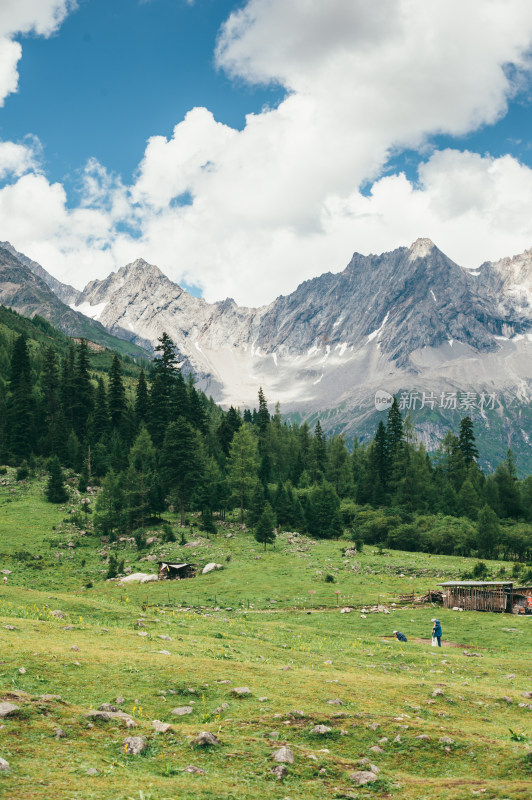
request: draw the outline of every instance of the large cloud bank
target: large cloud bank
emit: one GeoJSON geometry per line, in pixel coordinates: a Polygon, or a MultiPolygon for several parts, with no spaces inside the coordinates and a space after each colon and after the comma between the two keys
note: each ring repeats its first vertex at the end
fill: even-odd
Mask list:
{"type": "MultiPolygon", "coordinates": [[[[527,0],[382,0],[372,3],[362,0],[252,0],[229,17],[219,33],[215,54],[217,66],[242,82],[281,85],[287,93],[279,105],[248,116],[243,130],[235,130],[215,119],[207,108],[193,108],[168,137],[155,135],[147,141],[134,181],[128,186],[92,159],[85,165],[83,202],[71,210],[63,186],[50,183],[40,168],[38,142],[0,143],[0,205],[1,235],[58,276],[80,285],[140,256],[160,266],[170,277],[199,285],[209,301],[232,295],[240,303],[256,306],[293,289],[304,278],[343,267],[353,251],[380,252],[428,235],[457,262],[470,266],[532,246],[532,170],[509,156],[495,158],[457,149],[430,151],[430,135],[441,133],[460,135],[495,122],[506,113],[508,101],[530,78],[532,34],[532,4],[527,0]],[[414,185],[402,174],[386,174],[386,162],[403,148],[427,150],[414,185]]],[[[9,46],[0,58],[0,99],[15,89],[20,45],[12,38],[16,32],[32,30],[45,36],[55,31],[72,3],[47,0],[13,0],[0,10],[0,35],[9,46]]]]}

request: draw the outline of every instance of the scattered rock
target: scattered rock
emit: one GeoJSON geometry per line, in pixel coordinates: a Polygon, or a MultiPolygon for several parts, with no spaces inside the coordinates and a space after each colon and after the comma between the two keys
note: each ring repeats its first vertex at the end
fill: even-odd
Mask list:
{"type": "Polygon", "coordinates": [[[291,717],[298,719],[302,719],[306,718],[306,715],[303,711],[299,710],[294,710],[290,712],[289,712],[291,717]]]}
{"type": "Polygon", "coordinates": [[[121,710],[118,706],[108,703],[104,703],[99,706],[98,710],[100,711],[113,712],[120,712],[121,710]]]}
{"type": "Polygon", "coordinates": [[[234,687],[231,691],[231,695],[238,698],[249,697],[252,693],[248,687],[234,687]]]}
{"type": "Polygon", "coordinates": [[[322,724],[318,724],[311,729],[311,733],[313,734],[324,735],[330,733],[332,730],[332,728],[328,726],[322,724]]]}
{"type": "Polygon", "coordinates": [[[266,738],[274,740],[278,740],[280,737],[280,733],[277,731],[270,731],[264,734],[264,738],[266,738]]]}
{"type": "Polygon", "coordinates": [[[290,748],[283,746],[273,754],[273,758],[276,762],[281,764],[285,763],[292,764],[294,763],[294,755],[290,748]]]}
{"type": "Polygon", "coordinates": [[[148,636],[148,632],[144,631],[140,631],[136,634],[139,636],[144,637],[148,636]]]}
{"type": "Polygon", "coordinates": [[[158,720],[154,720],[152,723],[153,728],[154,728],[156,733],[162,733],[173,732],[174,730],[173,726],[170,724],[162,722],[158,720]]]}
{"type": "Polygon", "coordinates": [[[190,765],[185,768],[184,772],[191,774],[206,774],[204,770],[193,765],[190,765]]]}
{"type": "Polygon", "coordinates": [[[119,584],[127,583],[131,583],[135,582],[140,583],[144,583],[153,582],[158,580],[158,576],[156,574],[138,573],[133,573],[120,579],[119,584]]]}
{"type": "Polygon", "coordinates": [[[156,651],[160,654],[167,655],[171,655],[170,651],[164,650],[160,650],[162,651],[156,651]]]}
{"type": "Polygon", "coordinates": [[[349,775],[349,779],[355,783],[355,785],[361,786],[373,781],[377,780],[377,775],[372,771],[357,771],[349,775]]]}
{"type": "Polygon", "coordinates": [[[351,613],[352,611],[352,609],[348,607],[346,607],[341,609],[340,613],[344,614],[347,613],[351,613]]]}
{"type": "Polygon", "coordinates": [[[209,732],[200,732],[197,737],[193,740],[192,744],[203,747],[206,746],[216,746],[220,744],[220,741],[217,736],[209,732]]]}
{"type": "Polygon", "coordinates": [[[435,689],[432,694],[432,697],[436,697],[441,696],[444,694],[443,690],[440,688],[436,689],[435,689]]]}
{"type": "Polygon", "coordinates": [[[511,697],[507,696],[503,696],[502,695],[501,700],[509,704],[511,704],[513,701],[511,697]]]}
{"type": "Polygon", "coordinates": [[[76,645],[72,645],[70,649],[73,651],[78,652],[79,652],[79,647],[76,645]]]}
{"type": "Polygon", "coordinates": [[[172,641],[171,637],[163,634],[164,635],[158,635],[158,638],[168,641],[172,641]]]}
{"type": "Polygon", "coordinates": [[[97,768],[91,767],[86,772],[87,775],[92,776],[97,776],[99,773],[100,772],[96,769],[97,768]]]}
{"type": "Polygon", "coordinates": [[[230,708],[229,704],[226,702],[225,702],[215,709],[216,713],[219,714],[226,710],[230,708]]]}
{"type": "Polygon", "coordinates": [[[108,721],[116,720],[124,723],[128,727],[134,727],[136,724],[134,720],[127,714],[121,711],[114,712],[95,710],[91,710],[83,715],[83,716],[91,720],[108,721]]]}
{"type": "Polygon", "coordinates": [[[118,696],[115,701],[116,705],[120,705],[124,703],[125,702],[125,698],[121,696],[118,696]]]}
{"type": "Polygon", "coordinates": [[[19,668],[18,673],[22,675],[26,674],[26,669],[24,667],[20,667],[22,668],[19,668]]]}
{"type": "Polygon", "coordinates": [[[123,748],[126,753],[132,755],[138,755],[145,751],[147,747],[147,742],[143,737],[137,736],[128,737],[123,740],[123,748]]]}
{"type": "Polygon", "coordinates": [[[523,693],[522,691],[522,696],[528,699],[532,698],[532,691],[524,691],[523,693]]]}
{"type": "Polygon", "coordinates": [[[59,728],[55,728],[54,731],[55,738],[66,738],[67,735],[63,729],[59,728]]]}
{"type": "Polygon", "coordinates": [[[337,699],[331,699],[327,701],[327,704],[331,705],[335,705],[339,706],[343,705],[343,701],[339,700],[341,699],[335,698],[337,699]]]}
{"type": "Polygon", "coordinates": [[[53,610],[51,613],[51,615],[55,617],[55,618],[62,619],[65,617],[65,613],[60,610],[53,610]]]}
{"type": "Polygon", "coordinates": [[[222,569],[222,565],[214,563],[215,562],[210,562],[203,568],[202,573],[204,575],[216,570],[222,569]]]}
{"type": "Polygon", "coordinates": [[[8,771],[10,770],[10,766],[8,762],[4,759],[0,757],[0,771],[8,771]]]}
{"type": "Polygon", "coordinates": [[[416,739],[420,740],[429,741],[430,739],[430,737],[429,736],[425,734],[421,734],[414,737],[416,739]]]}
{"type": "Polygon", "coordinates": [[[385,752],[384,749],[377,745],[370,747],[369,749],[376,754],[382,754],[385,752]]]}
{"type": "Polygon", "coordinates": [[[177,716],[185,716],[190,714],[193,713],[193,708],[189,705],[187,705],[182,707],[178,707],[172,710],[171,713],[177,716]]]}
{"type": "Polygon", "coordinates": [[[44,694],[39,696],[39,700],[46,702],[61,701],[61,698],[62,699],[60,695],[52,694],[44,694]]]}
{"type": "Polygon", "coordinates": [[[4,625],[4,628],[7,630],[16,630],[16,628],[14,626],[10,625],[4,625]]]}
{"type": "Polygon", "coordinates": [[[0,702],[0,718],[9,716],[19,710],[19,706],[8,702],[0,702]]]}
{"type": "Polygon", "coordinates": [[[271,769],[271,773],[279,780],[283,780],[286,775],[288,771],[287,767],[283,764],[279,764],[279,765],[271,769]]]}
{"type": "Polygon", "coordinates": [[[439,743],[449,745],[454,743],[453,739],[447,736],[443,736],[438,739],[439,743]]]}

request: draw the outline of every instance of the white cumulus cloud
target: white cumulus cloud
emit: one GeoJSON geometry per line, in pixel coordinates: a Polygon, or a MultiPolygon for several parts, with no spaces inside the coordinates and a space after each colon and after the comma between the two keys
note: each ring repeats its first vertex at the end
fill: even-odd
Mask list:
{"type": "MultiPolygon", "coordinates": [[[[148,141],[132,185],[127,186],[96,162],[90,161],[84,175],[85,196],[78,210],[69,210],[59,187],[36,175],[39,191],[52,198],[41,226],[52,226],[45,239],[13,216],[19,188],[29,185],[27,174],[4,191],[18,239],[13,244],[37,260],[57,275],[78,285],[140,256],[159,265],[170,277],[201,285],[208,300],[231,296],[243,304],[260,304],[292,290],[303,279],[345,266],[353,250],[380,252],[427,235],[457,260],[470,266],[532,245],[531,171],[509,156],[497,159],[452,149],[433,153],[420,167],[418,184],[412,185],[403,174],[383,177],[390,156],[405,147],[424,148],[435,133],[460,135],[496,121],[506,113],[508,101],[529,78],[532,37],[532,3],[525,0],[393,0],[328,0],[250,0],[227,19],[219,34],[215,56],[218,66],[238,81],[279,85],[287,91],[279,105],[248,115],[242,131],[229,127],[204,108],[193,108],[168,137],[154,134],[148,141]],[[370,195],[361,194],[360,186],[372,181],[370,195]]],[[[67,11],[68,3],[49,2],[47,7],[67,11]]],[[[2,238],[11,238],[7,222],[2,238]]]]}

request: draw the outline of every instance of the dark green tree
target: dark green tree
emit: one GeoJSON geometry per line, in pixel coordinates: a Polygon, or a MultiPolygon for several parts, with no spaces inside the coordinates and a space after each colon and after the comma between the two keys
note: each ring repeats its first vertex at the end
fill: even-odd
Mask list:
{"type": "Polygon", "coordinates": [[[65,503],[69,497],[65,487],[64,479],[58,457],[56,456],[52,456],[48,463],[49,476],[45,493],[48,501],[54,503],[65,503]]]}
{"type": "Polygon", "coordinates": [[[121,363],[117,355],[114,355],[111,367],[109,384],[108,403],[110,420],[112,428],[123,434],[126,412],[126,400],[125,389],[122,376],[122,370],[121,363]]]}
{"type": "Polygon", "coordinates": [[[266,545],[274,543],[276,536],[274,528],[275,522],[273,511],[269,503],[266,503],[264,510],[255,527],[254,535],[257,542],[264,544],[264,550],[266,550],[266,545]]]}
{"type": "Polygon", "coordinates": [[[175,498],[176,503],[180,510],[180,520],[181,526],[185,526],[185,511],[196,488],[200,483],[204,464],[202,456],[201,442],[196,431],[183,417],[179,417],[177,421],[170,423],[165,434],[163,446],[160,457],[161,475],[166,491],[175,498]]]}
{"type": "Polygon", "coordinates": [[[493,510],[486,504],[479,512],[477,524],[477,546],[480,557],[490,559],[494,557],[495,552],[500,536],[500,530],[497,516],[493,510]]]}
{"type": "Polygon", "coordinates": [[[478,459],[479,455],[477,447],[476,447],[473,423],[470,417],[466,416],[460,421],[459,442],[459,446],[464,459],[467,468],[478,459]]]}

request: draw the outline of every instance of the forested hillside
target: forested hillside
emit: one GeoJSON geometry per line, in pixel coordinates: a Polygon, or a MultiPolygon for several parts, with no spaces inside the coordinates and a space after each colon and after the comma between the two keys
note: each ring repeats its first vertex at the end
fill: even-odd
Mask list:
{"type": "MultiPolygon", "coordinates": [[[[241,520],[265,546],[275,538],[275,527],[306,532],[318,538],[336,538],[348,532],[356,542],[401,549],[495,558],[499,555],[518,561],[532,560],[532,477],[518,480],[511,451],[492,474],[480,471],[472,421],[465,416],[456,432],[449,431],[436,454],[430,457],[415,439],[410,419],[403,419],[395,401],[369,445],[356,445],[350,453],[342,436],[325,437],[318,422],[314,428],[283,422],[278,406],[272,416],[262,390],[258,394],[258,409],[224,411],[195,388],[191,375],[185,379],[178,368],[173,343],[165,333],[160,339],[153,362],[142,365],[108,351],[92,352],[87,342],[74,343],[37,317],[31,321],[0,308],[0,463],[18,466],[21,479],[35,468],[49,466],[59,487],[62,479],[59,464],[79,474],[80,489],[101,484],[94,519],[95,528],[112,539],[131,531],[140,539],[168,506],[175,511],[184,526],[190,511],[201,512],[202,528],[215,534],[217,516],[223,518],[228,509],[238,509],[241,520]]],[[[60,501],[61,492],[50,491],[50,499],[60,501]]]]}

